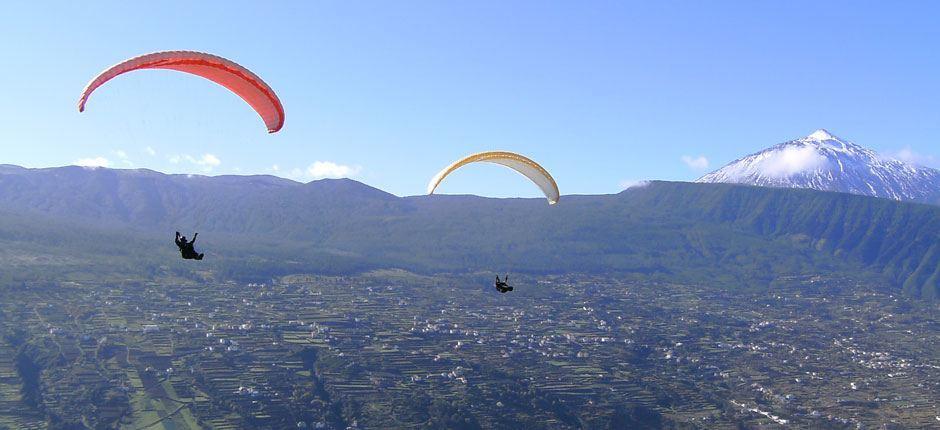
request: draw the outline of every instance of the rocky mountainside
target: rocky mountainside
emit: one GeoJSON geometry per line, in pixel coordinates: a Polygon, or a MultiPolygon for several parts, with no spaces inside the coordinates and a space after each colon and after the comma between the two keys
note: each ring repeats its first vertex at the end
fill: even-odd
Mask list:
{"type": "Polygon", "coordinates": [[[820,129],[805,137],[776,145],[732,162],[717,170],[698,179],[701,183],[732,183],[771,187],[794,188],[806,188],[825,191],[832,191],[910,201],[928,201],[940,192],[940,171],[880,156],[873,151],[833,135],[826,130],[820,129]]]}

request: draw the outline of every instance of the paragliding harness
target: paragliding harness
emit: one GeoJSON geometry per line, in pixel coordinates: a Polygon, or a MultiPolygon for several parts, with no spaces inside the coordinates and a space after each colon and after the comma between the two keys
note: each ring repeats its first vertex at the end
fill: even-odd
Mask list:
{"type": "Polygon", "coordinates": [[[501,281],[497,274],[496,279],[495,288],[501,293],[507,293],[505,292],[513,291],[513,287],[508,284],[508,275],[505,276],[504,280],[501,281]]]}
{"type": "Polygon", "coordinates": [[[205,254],[197,253],[194,249],[194,243],[199,233],[195,233],[191,241],[186,240],[185,236],[181,236],[177,230],[175,241],[176,244],[179,248],[183,259],[202,260],[205,254]]]}

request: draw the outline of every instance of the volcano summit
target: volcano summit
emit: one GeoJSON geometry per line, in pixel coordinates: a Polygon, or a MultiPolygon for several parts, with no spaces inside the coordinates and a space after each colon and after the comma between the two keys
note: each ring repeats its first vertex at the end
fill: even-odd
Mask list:
{"type": "Polygon", "coordinates": [[[873,151],[838,137],[821,128],[805,137],[776,145],[734,161],[700,178],[695,182],[710,183],[733,183],[760,186],[788,188],[807,188],[825,191],[833,191],[901,200],[922,201],[940,193],[940,171],[881,156],[873,151]]]}

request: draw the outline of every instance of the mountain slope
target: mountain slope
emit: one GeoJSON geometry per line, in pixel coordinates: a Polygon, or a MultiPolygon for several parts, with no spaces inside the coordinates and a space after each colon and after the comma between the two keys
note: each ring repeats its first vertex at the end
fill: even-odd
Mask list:
{"type": "Polygon", "coordinates": [[[684,184],[667,192],[668,197],[654,194],[649,202],[663,209],[670,206],[686,208],[685,215],[699,220],[717,222],[766,237],[807,242],[812,248],[849,261],[857,262],[888,277],[908,294],[935,299],[940,298],[940,208],[921,204],[893,202],[889,200],[864,197],[842,193],[763,188],[725,184],[684,184]],[[697,185],[709,187],[697,189],[697,185]]]}
{"type": "Polygon", "coordinates": [[[67,273],[119,271],[139,276],[170,271],[183,276],[190,266],[240,278],[265,277],[289,273],[314,272],[342,273],[392,266],[423,272],[505,271],[537,273],[608,272],[672,282],[700,282],[733,287],[765,287],[781,277],[820,274],[843,277],[871,276],[917,297],[940,298],[940,208],[837,193],[730,185],[655,182],[614,195],[566,196],[555,206],[547,206],[543,199],[502,199],[441,195],[400,198],[352,180],[324,180],[304,184],[268,177],[215,177],[164,175],[156,172],[73,168],[0,170],[0,246],[11,259],[2,259],[0,272],[24,273],[42,261],[42,274],[50,278],[55,261],[72,261],[67,273]],[[174,230],[201,231],[199,247],[210,256],[199,266],[179,262],[170,241],[174,230]]]}
{"type": "Polygon", "coordinates": [[[930,196],[940,192],[940,171],[881,157],[872,151],[833,135],[827,131],[820,129],[806,137],[782,143],[734,161],[719,169],[700,178],[695,182],[710,183],[734,183],[769,187],[804,188],[827,191],[835,191],[900,200],[923,201],[930,196]]]}

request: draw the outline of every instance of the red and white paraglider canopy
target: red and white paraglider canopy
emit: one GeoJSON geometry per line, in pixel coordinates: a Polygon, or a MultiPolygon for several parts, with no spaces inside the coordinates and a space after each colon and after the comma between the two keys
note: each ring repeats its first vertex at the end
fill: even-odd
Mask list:
{"type": "Polygon", "coordinates": [[[153,53],[131,58],[109,68],[98,75],[88,84],[82,93],[78,106],[80,112],[84,111],[85,105],[92,92],[116,76],[132,71],[146,69],[169,69],[188,73],[202,77],[223,86],[239,96],[246,102],[262,117],[269,133],[277,132],[282,128],[285,116],[283,106],[274,91],[259,77],[249,70],[230,60],[210,54],[191,51],[167,51],[153,53]]]}

